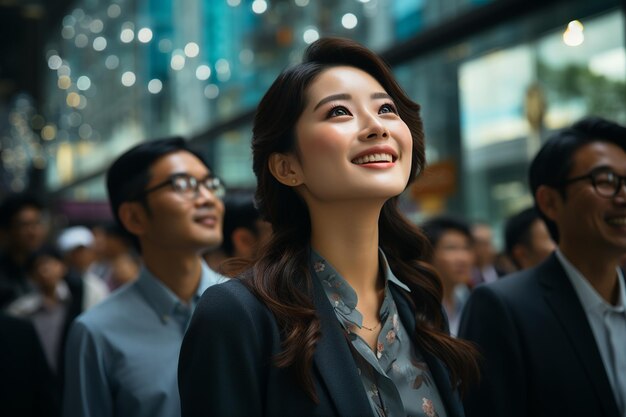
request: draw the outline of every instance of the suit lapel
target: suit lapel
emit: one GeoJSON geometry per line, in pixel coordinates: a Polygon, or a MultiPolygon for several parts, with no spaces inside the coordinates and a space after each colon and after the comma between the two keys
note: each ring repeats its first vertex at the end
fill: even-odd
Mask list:
{"type": "MultiPolygon", "coordinates": [[[[460,417],[464,415],[461,402],[456,391],[451,388],[450,375],[442,361],[430,354],[425,349],[421,349],[421,352],[435,381],[441,399],[445,406],[449,417],[460,417]]],[[[401,290],[391,283],[390,288],[397,307],[400,318],[405,328],[410,334],[411,340],[419,346],[418,340],[415,333],[415,317],[413,311],[401,290]]]]}
{"type": "Polygon", "coordinates": [[[321,324],[321,336],[317,343],[314,355],[314,362],[323,382],[326,386],[336,408],[339,416],[373,416],[371,408],[360,378],[346,339],[336,316],[319,281],[313,276],[313,299],[321,324]]]}
{"type": "Polygon", "coordinates": [[[579,358],[581,364],[589,377],[606,415],[611,416],[618,416],[617,406],[613,397],[611,387],[592,331],[585,312],[572,285],[556,255],[552,254],[550,258],[541,266],[542,271],[538,271],[544,294],[544,298],[563,328],[579,358]]]}

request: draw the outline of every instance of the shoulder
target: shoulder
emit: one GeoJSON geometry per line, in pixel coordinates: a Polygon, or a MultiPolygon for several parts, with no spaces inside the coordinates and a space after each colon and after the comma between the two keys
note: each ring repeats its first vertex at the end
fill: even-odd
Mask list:
{"type": "Polygon", "coordinates": [[[510,274],[494,282],[486,284],[480,285],[473,290],[471,298],[490,293],[503,299],[511,303],[524,302],[529,300],[538,301],[538,295],[544,291],[546,287],[550,287],[561,283],[566,274],[557,256],[554,252],[546,260],[534,267],[529,269],[510,274]]]}
{"type": "Polygon", "coordinates": [[[28,321],[20,318],[12,317],[3,313],[0,313],[0,340],[5,340],[5,336],[7,340],[17,337],[15,336],[22,335],[19,337],[29,337],[36,334],[31,323],[28,321]]]}
{"type": "Polygon", "coordinates": [[[41,304],[41,296],[36,292],[31,293],[23,295],[18,298],[11,303],[6,307],[6,311],[9,315],[22,318],[27,318],[36,312],[40,308],[41,304]]]}
{"type": "Polygon", "coordinates": [[[540,279],[543,274],[543,268],[536,267],[530,269],[513,273],[501,278],[494,282],[480,285],[473,290],[470,298],[482,295],[491,294],[504,300],[511,301],[519,300],[534,295],[540,288],[540,279]]]}
{"type": "Polygon", "coordinates": [[[494,282],[477,286],[472,292],[463,310],[460,327],[466,329],[462,332],[465,336],[470,329],[479,330],[497,324],[502,327],[509,328],[510,323],[529,323],[540,319],[545,313],[548,308],[544,297],[545,291],[544,286],[546,281],[554,280],[554,274],[559,273],[553,262],[559,262],[553,259],[530,269],[511,274],[494,282]]]}
{"type": "Polygon", "coordinates": [[[214,349],[218,341],[225,346],[230,346],[230,350],[235,351],[242,349],[247,349],[253,346],[269,348],[280,344],[280,334],[276,320],[268,308],[260,301],[254,295],[239,279],[233,279],[228,282],[210,287],[204,293],[194,312],[185,336],[183,344],[183,353],[192,345],[201,346],[211,344],[207,349],[214,349]],[[239,344],[243,346],[234,347],[239,344]]]}
{"type": "Polygon", "coordinates": [[[145,300],[141,295],[134,282],[113,292],[101,302],[78,316],[74,323],[75,326],[79,326],[96,331],[104,331],[110,328],[114,328],[122,323],[126,323],[130,320],[137,320],[141,318],[138,312],[147,307],[145,300]]]}
{"type": "Polygon", "coordinates": [[[240,279],[232,279],[227,282],[209,287],[203,294],[194,312],[194,316],[199,316],[211,321],[222,320],[226,320],[230,322],[246,317],[255,321],[261,317],[269,314],[269,310],[250,290],[240,279]]]}

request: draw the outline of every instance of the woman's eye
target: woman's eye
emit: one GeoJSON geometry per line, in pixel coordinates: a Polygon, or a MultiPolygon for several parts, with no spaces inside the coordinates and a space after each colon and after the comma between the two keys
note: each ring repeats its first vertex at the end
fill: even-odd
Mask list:
{"type": "Polygon", "coordinates": [[[379,111],[379,113],[397,113],[397,111],[395,107],[391,104],[387,103],[387,104],[382,105],[379,111]]]}
{"type": "Polygon", "coordinates": [[[328,117],[332,117],[345,116],[350,115],[349,111],[344,107],[340,106],[331,109],[328,114],[328,117]]]}

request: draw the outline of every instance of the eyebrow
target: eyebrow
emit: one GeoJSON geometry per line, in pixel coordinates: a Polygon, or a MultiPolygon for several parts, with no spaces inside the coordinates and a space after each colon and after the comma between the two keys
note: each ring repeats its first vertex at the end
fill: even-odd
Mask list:
{"type": "MultiPolygon", "coordinates": [[[[314,107],[313,111],[315,111],[321,106],[329,102],[337,100],[349,100],[353,97],[349,94],[337,94],[331,95],[326,97],[319,101],[315,107],[314,107]]],[[[392,99],[390,95],[386,93],[382,92],[373,93],[370,97],[373,99],[379,99],[383,98],[392,99]]]]}

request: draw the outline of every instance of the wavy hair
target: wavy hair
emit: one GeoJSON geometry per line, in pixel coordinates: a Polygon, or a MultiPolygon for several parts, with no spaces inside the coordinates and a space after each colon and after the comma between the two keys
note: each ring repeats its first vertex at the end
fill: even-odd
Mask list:
{"type": "MultiPolygon", "coordinates": [[[[312,286],[309,262],[311,227],[307,206],[294,190],[278,182],[270,172],[268,161],[273,153],[296,152],[295,126],[305,107],[307,89],[321,72],[335,66],[351,66],[361,69],[375,78],[392,98],[397,107],[399,115],[409,128],[412,136],[412,161],[410,178],[406,186],[415,179],[425,164],[424,137],[419,105],[410,100],[398,84],[385,62],[370,50],[351,40],[336,38],[323,38],[310,45],[304,55],[302,63],[287,69],[279,75],[260,102],[254,121],[252,144],[253,156],[253,169],[257,179],[256,201],[262,216],[272,224],[275,233],[253,265],[249,279],[244,280],[245,285],[273,312],[282,333],[282,351],[275,359],[276,366],[291,368],[301,386],[313,400],[317,401],[311,370],[316,343],[320,336],[320,323],[310,296],[312,286]]],[[[415,310],[417,345],[442,360],[450,371],[453,386],[464,386],[478,377],[478,367],[475,350],[469,343],[449,337],[441,303],[442,285],[433,268],[425,262],[432,248],[416,226],[412,225],[399,211],[397,196],[385,202],[379,220],[379,245],[384,252],[395,275],[410,288],[411,292],[405,294],[415,310]]]]}

